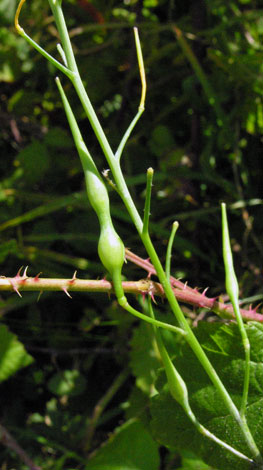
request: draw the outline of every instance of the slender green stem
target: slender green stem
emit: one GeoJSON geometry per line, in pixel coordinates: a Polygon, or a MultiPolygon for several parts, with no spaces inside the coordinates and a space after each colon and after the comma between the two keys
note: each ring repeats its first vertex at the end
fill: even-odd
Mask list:
{"type": "Polygon", "coordinates": [[[141,110],[139,109],[136,115],[133,119],[125,133],[121,141],[115,154],[115,158],[119,161],[123,152],[125,146],[130,136],[130,135],[136,124],[140,118],[144,110],[141,110]]]}
{"type": "MultiPolygon", "coordinates": [[[[63,14],[61,7],[61,1],[55,0],[49,0],[50,5],[55,18],[69,70],[45,52],[25,34],[24,37],[43,55],[58,68],[69,77],[73,84],[104,154],[112,172],[117,187],[120,195],[138,232],[156,270],[157,274],[162,285],[168,301],[181,329],[186,333],[186,340],[205,370],[221,396],[230,413],[238,423],[254,458],[258,459],[260,455],[246,422],[242,419],[235,405],[202,348],[191,329],[183,314],[175,297],[169,280],[166,276],[148,233],[143,233],[143,223],[130,194],[118,161],[115,157],[90,101],[78,72],[63,14]]],[[[118,299],[121,305],[134,315],[151,323],[154,323],[151,318],[139,313],[128,304],[127,299],[123,296],[118,299]]],[[[175,331],[175,327],[168,325],[165,327],[175,331]]],[[[18,23],[19,10],[16,18],[18,23]]],[[[164,325],[161,321],[159,327],[164,325]]],[[[19,29],[19,33],[23,35],[22,33],[19,29]]]]}
{"type": "Polygon", "coordinates": [[[19,24],[19,17],[22,7],[26,0],[21,0],[18,6],[15,17],[15,27],[18,33],[34,48],[51,63],[63,73],[71,79],[73,75],[72,71],[70,70],[54,58],[48,53],[40,46],[29,36],[27,34],[24,30],[19,24]]]}
{"type": "Polygon", "coordinates": [[[62,0],[48,0],[51,9],[57,26],[62,45],[66,58],[69,70],[74,73],[78,74],[78,70],[69,35],[61,6],[62,0]]]}
{"type": "Polygon", "coordinates": [[[154,170],[152,168],[148,168],[147,173],[146,195],[145,200],[144,214],[143,225],[143,233],[148,233],[149,229],[150,206],[151,202],[151,193],[154,170]]]}
{"type": "MultiPolygon", "coordinates": [[[[259,453],[253,438],[246,424],[241,418],[239,412],[215,370],[207,357],[185,318],[174,295],[170,282],[167,278],[150,238],[148,233],[143,233],[143,223],[132,199],[119,164],[115,157],[94,110],[89,99],[81,79],[78,74],[71,79],[73,84],[79,97],[85,111],[110,167],[121,197],[135,225],[155,268],[160,281],[164,289],[168,301],[181,329],[187,333],[186,339],[210,378],[212,382],[220,393],[225,403],[231,414],[238,423],[243,433],[245,439],[254,457],[258,457],[259,453]]],[[[120,303],[124,308],[140,318],[141,314],[128,305],[127,299],[123,296],[123,303],[118,299],[120,303]]],[[[59,29],[64,27],[64,20],[60,25],[59,29]]],[[[61,21],[62,13],[58,17],[58,21],[61,21]]],[[[66,54],[66,49],[62,41],[63,47],[66,54]]]]}
{"type": "Polygon", "coordinates": [[[99,176],[99,173],[95,164],[87,148],[82,136],[76,120],[68,100],[66,96],[60,81],[58,77],[56,77],[56,81],[64,108],[69,124],[73,137],[75,145],[79,154],[81,162],[83,167],[84,173],[89,170],[94,172],[99,176]]]}
{"type": "Polygon", "coordinates": [[[228,225],[226,210],[226,206],[223,202],[221,206],[222,210],[222,227],[223,249],[223,256],[225,268],[226,284],[226,290],[232,304],[241,336],[245,354],[245,369],[243,389],[242,399],[240,411],[241,416],[244,420],[247,403],[249,387],[250,367],[250,344],[239,307],[239,288],[234,269],[232,253],[228,225]]]}
{"type": "Polygon", "coordinates": [[[138,28],[134,28],[135,41],[138,61],[139,68],[142,87],[141,92],[141,98],[140,103],[137,114],[133,119],[124,135],[122,139],[115,155],[116,159],[119,161],[121,157],[123,150],[132,131],[144,111],[145,107],[146,87],[146,81],[144,65],[143,58],[140,41],[138,32],[138,28]]]}
{"type": "MultiPolygon", "coordinates": [[[[71,129],[75,144],[79,154],[83,167],[84,171],[91,171],[99,176],[97,168],[84,142],[76,120],[66,96],[63,89],[59,79],[57,77],[56,80],[61,97],[68,120],[71,129]]],[[[176,333],[185,334],[183,330],[175,326],[162,322],[153,319],[139,312],[129,305],[126,297],[124,297],[123,289],[122,286],[120,292],[116,291],[117,299],[123,298],[122,302],[122,306],[128,311],[135,316],[147,322],[163,328],[168,329],[176,333]]],[[[115,283],[113,278],[113,282],[116,288],[117,283],[115,283]]]]}
{"type": "Polygon", "coordinates": [[[66,67],[68,67],[68,65],[65,53],[61,45],[61,44],[58,43],[57,45],[57,49],[66,67]]]}
{"type": "Polygon", "coordinates": [[[154,266],[171,308],[176,317],[180,327],[187,333],[186,340],[193,351],[214,385],[220,394],[225,404],[231,415],[238,424],[243,434],[245,440],[255,460],[260,460],[261,458],[260,454],[253,437],[245,421],[241,417],[239,412],[217,373],[199,343],[185,318],[173,293],[169,280],[168,280],[160,262],[159,258],[153,246],[149,236],[142,236],[141,237],[144,244],[154,266]]]}
{"type": "MultiPolygon", "coordinates": [[[[162,360],[167,378],[169,389],[172,396],[183,408],[186,414],[196,428],[201,434],[215,442],[238,457],[248,462],[253,463],[253,460],[248,457],[217,437],[201,424],[199,422],[192,410],[189,402],[187,386],[171,360],[163,341],[161,334],[157,328],[153,327],[154,329],[157,346],[162,360]]],[[[148,308],[151,318],[155,318],[154,312],[152,306],[151,299],[149,296],[148,301],[148,308]]]]}
{"type": "Polygon", "coordinates": [[[134,30],[135,40],[137,55],[138,62],[142,86],[141,99],[139,107],[139,110],[144,111],[145,102],[146,94],[146,78],[144,64],[143,56],[139,37],[138,29],[135,26],[134,30]]]}
{"type": "Polygon", "coordinates": [[[166,255],[166,259],[165,270],[167,279],[170,281],[171,262],[172,252],[172,248],[175,235],[179,226],[179,222],[175,221],[172,226],[172,229],[168,244],[167,249],[166,255]]]}
{"type": "Polygon", "coordinates": [[[123,308],[134,316],[149,323],[154,326],[166,329],[175,333],[178,333],[184,336],[186,334],[184,330],[173,325],[162,322],[152,318],[144,314],[143,314],[132,307],[128,302],[125,296],[123,296],[118,298],[119,303],[123,308]]]}

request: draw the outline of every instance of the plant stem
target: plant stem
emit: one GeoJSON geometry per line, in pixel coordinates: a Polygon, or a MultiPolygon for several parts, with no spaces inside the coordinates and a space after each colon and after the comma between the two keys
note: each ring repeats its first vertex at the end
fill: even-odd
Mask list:
{"type": "Polygon", "coordinates": [[[147,178],[146,193],[144,211],[143,228],[143,232],[148,234],[149,228],[150,206],[151,202],[151,194],[153,177],[154,171],[152,168],[148,168],[147,173],[147,178]]]}
{"type": "MultiPolygon", "coordinates": [[[[248,462],[253,463],[253,461],[243,454],[217,437],[206,428],[198,421],[191,408],[188,397],[188,392],[187,387],[183,379],[178,372],[175,366],[171,360],[163,341],[160,331],[154,326],[153,326],[155,334],[157,346],[161,357],[167,378],[169,389],[172,396],[183,408],[186,414],[196,428],[201,434],[215,442],[222,447],[226,449],[238,457],[247,461],[248,462]]],[[[148,306],[151,318],[156,318],[155,317],[150,298],[148,300],[148,306]]]]}
{"type": "MultiPolygon", "coordinates": [[[[166,276],[158,256],[151,241],[149,234],[143,231],[143,223],[131,196],[126,183],[119,163],[116,159],[94,110],[89,99],[78,71],[66,25],[61,7],[61,0],[48,0],[53,13],[61,39],[63,51],[64,51],[69,70],[65,67],[61,65],[59,67],[71,80],[73,84],[104,154],[113,174],[118,191],[138,232],[154,266],[165,293],[167,299],[180,327],[186,334],[186,340],[220,394],[231,415],[238,423],[254,459],[260,458],[259,452],[252,436],[246,422],[242,420],[239,412],[209,360],[195,336],[183,314],[175,297],[173,291],[170,281],[166,276]]],[[[122,306],[141,318],[144,316],[126,304],[122,306]]],[[[220,107],[217,106],[218,119],[221,126],[224,121],[224,115],[221,115],[220,107]]],[[[207,83],[203,81],[203,85],[206,89],[207,93],[211,95],[211,90],[207,87],[207,83]]],[[[55,59],[46,57],[54,63],[55,59]]],[[[201,76],[198,67],[196,71],[201,76]]],[[[148,321],[153,319],[146,317],[148,321]]],[[[18,14],[16,18],[18,24],[18,14]]],[[[44,55],[42,50],[38,50],[44,55]]],[[[124,296],[122,300],[126,300],[124,296]]]]}
{"type": "Polygon", "coordinates": [[[240,412],[242,419],[245,420],[245,414],[248,396],[250,373],[250,344],[240,311],[238,302],[239,294],[239,288],[234,269],[230,240],[227,217],[226,210],[226,206],[223,202],[222,206],[222,225],[223,247],[223,254],[226,277],[226,289],[232,303],[237,322],[241,336],[245,354],[245,369],[243,391],[240,412]]]}
{"type": "Polygon", "coordinates": [[[172,226],[171,234],[169,240],[167,248],[166,259],[165,270],[167,279],[170,281],[171,260],[172,254],[172,248],[175,235],[179,225],[177,221],[175,221],[172,226]]]}
{"type": "Polygon", "coordinates": [[[262,459],[253,437],[246,423],[241,417],[239,412],[214,368],[199,343],[184,316],[180,308],[177,300],[174,296],[170,282],[167,278],[159,259],[150,239],[149,235],[142,235],[141,238],[155,268],[160,281],[164,289],[167,299],[174,314],[180,326],[187,334],[185,338],[212,382],[220,394],[225,404],[231,415],[238,424],[243,434],[245,440],[251,452],[254,459],[262,459]]]}

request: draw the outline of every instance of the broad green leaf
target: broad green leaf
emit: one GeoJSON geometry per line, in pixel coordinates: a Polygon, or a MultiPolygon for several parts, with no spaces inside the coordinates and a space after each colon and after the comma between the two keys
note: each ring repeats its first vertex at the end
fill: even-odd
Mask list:
{"type": "Polygon", "coordinates": [[[99,449],[95,457],[91,459],[85,468],[85,470],[158,470],[160,463],[157,444],[139,421],[131,420],[122,425],[103,447],[99,449]]]}
{"type": "Polygon", "coordinates": [[[182,462],[182,466],[177,470],[213,470],[212,466],[207,466],[204,462],[197,457],[191,452],[187,451],[183,451],[181,452],[182,462]]]}
{"type": "Polygon", "coordinates": [[[28,354],[24,348],[23,344],[19,341],[15,335],[11,333],[5,325],[0,325],[0,383],[7,379],[12,375],[13,375],[20,369],[29,365],[33,362],[32,356],[28,354]]]}
{"type": "Polygon", "coordinates": [[[74,396],[80,395],[85,389],[86,385],[86,381],[83,375],[79,371],[74,369],[75,370],[67,370],[59,372],[52,376],[48,383],[48,387],[51,392],[59,396],[67,395],[74,396]]]}
{"type": "Polygon", "coordinates": [[[37,141],[34,141],[25,148],[18,154],[17,159],[23,170],[23,175],[27,183],[31,185],[41,180],[48,169],[50,164],[50,159],[48,151],[46,146],[37,141]]]}
{"type": "MultiPolygon", "coordinates": [[[[172,398],[166,387],[162,386],[163,378],[156,383],[161,393],[153,398],[151,407],[152,419],[152,430],[156,438],[160,443],[178,450],[185,449],[193,452],[207,463],[219,470],[250,469],[249,465],[198,433],[182,409],[172,398]]],[[[177,368],[187,384],[191,406],[199,421],[218,437],[249,457],[251,456],[239,427],[230,415],[217,391],[208,378],[190,349],[186,344],[182,349],[182,355],[175,362],[177,368]]],[[[238,329],[236,324],[224,325],[213,323],[199,323],[196,334],[216,370],[238,408],[240,406],[242,393],[244,370],[244,354],[238,329]]],[[[252,322],[246,326],[251,346],[251,374],[247,412],[247,422],[259,448],[263,453],[263,355],[262,351],[263,333],[263,325],[252,322]]]]}
{"type": "Polygon", "coordinates": [[[156,372],[161,365],[156,356],[156,349],[154,349],[154,339],[152,327],[143,322],[142,322],[135,331],[130,343],[131,349],[131,356],[130,364],[133,374],[136,378],[136,383],[137,387],[147,394],[151,394],[153,390],[153,384],[156,378],[156,372]]]}

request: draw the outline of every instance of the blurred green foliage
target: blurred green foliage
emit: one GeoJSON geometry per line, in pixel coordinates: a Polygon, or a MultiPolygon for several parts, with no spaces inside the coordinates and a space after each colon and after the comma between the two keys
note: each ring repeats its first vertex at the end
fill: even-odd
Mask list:
{"type": "MultiPolygon", "coordinates": [[[[263,222],[262,171],[263,89],[263,3],[259,0],[211,0],[207,1],[139,0],[108,1],[102,0],[62,0],[79,68],[89,95],[112,145],[115,149],[139,105],[140,85],[132,29],[134,23],[139,27],[147,75],[148,88],[145,112],[132,135],[123,155],[123,170],[137,206],[143,212],[146,171],[150,165],[155,169],[151,221],[151,233],[163,260],[171,226],[175,219],[180,222],[171,274],[188,280],[190,285],[211,288],[211,296],[224,292],[224,275],[221,251],[220,202],[225,201],[231,208],[229,219],[237,272],[243,297],[262,294],[263,222]],[[181,31],[190,53],[183,46],[176,36],[174,25],[181,31]],[[193,67],[194,56],[199,69],[193,67]]],[[[89,453],[106,441],[108,436],[123,420],[140,417],[145,426],[141,439],[156,452],[155,443],[148,444],[149,403],[158,366],[156,358],[143,356],[147,374],[143,375],[138,350],[144,351],[144,340],[148,330],[147,342],[152,343],[151,329],[146,326],[140,327],[117,307],[114,299],[106,296],[75,294],[72,302],[61,293],[44,294],[37,304],[37,295],[25,294],[21,300],[16,295],[2,294],[0,299],[2,322],[15,334],[35,360],[33,364],[1,384],[1,419],[36,463],[44,469],[103,468],[87,462],[89,453]],[[131,376],[120,384],[95,424],[92,419],[96,403],[109,392],[116,377],[130,363],[131,376]],[[95,430],[88,450],[86,444],[86,437],[91,424],[95,430]]],[[[1,275],[15,275],[20,265],[29,265],[29,274],[34,275],[41,271],[45,277],[70,277],[76,268],[80,278],[95,279],[105,274],[97,255],[98,222],[85,198],[83,176],[54,80],[56,71],[15,32],[13,25],[16,1],[0,0],[0,147],[1,275]]],[[[23,9],[20,20],[24,29],[49,52],[56,56],[57,35],[47,1],[31,0],[23,9]]],[[[127,246],[142,257],[146,256],[117,194],[111,191],[112,212],[117,230],[127,246]]],[[[70,84],[63,77],[63,83],[89,148],[102,172],[105,162],[78,100],[70,84]]],[[[161,451],[162,469],[186,468],[193,455],[173,453],[161,451]]],[[[2,447],[0,451],[0,468],[26,469],[14,452],[2,447]]],[[[127,443],[137,431],[135,423],[119,429],[115,438],[127,443]]],[[[140,279],[146,274],[128,264],[123,271],[127,279],[140,279]]],[[[104,447],[101,459],[107,459],[108,447],[104,447]]],[[[134,469],[155,468],[140,466],[135,458],[134,469]]]]}

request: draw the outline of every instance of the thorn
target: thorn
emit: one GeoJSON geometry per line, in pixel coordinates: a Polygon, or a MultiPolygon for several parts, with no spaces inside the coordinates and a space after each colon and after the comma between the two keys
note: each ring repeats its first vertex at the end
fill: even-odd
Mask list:
{"type": "Polygon", "coordinates": [[[202,293],[200,294],[204,297],[206,293],[209,288],[210,287],[206,287],[202,293]]]}
{"type": "Polygon", "coordinates": [[[34,282],[38,282],[39,281],[39,277],[42,273],[43,272],[39,272],[34,278],[34,282]]]}
{"type": "Polygon", "coordinates": [[[75,271],[73,275],[71,281],[70,279],[69,284],[73,284],[76,280],[77,278],[76,277],[77,271],[75,271]]]}
{"type": "Polygon", "coordinates": [[[40,291],[37,299],[37,303],[39,301],[41,296],[43,293],[43,291],[40,291]]]}
{"type": "Polygon", "coordinates": [[[22,297],[22,296],[17,287],[13,287],[14,290],[21,299],[22,297]]]}
{"type": "Polygon", "coordinates": [[[25,268],[22,276],[19,276],[20,280],[20,284],[25,283],[28,278],[27,273],[28,266],[25,267],[25,268]]]}
{"type": "Polygon", "coordinates": [[[155,305],[156,304],[157,306],[157,302],[155,300],[154,295],[151,291],[149,294],[151,298],[155,305]]]}
{"type": "Polygon", "coordinates": [[[187,288],[188,281],[186,281],[184,285],[183,290],[186,290],[186,286],[187,288]]]}
{"type": "Polygon", "coordinates": [[[151,269],[149,269],[147,277],[147,279],[150,279],[152,275],[156,274],[155,273],[155,271],[151,269]]]}
{"type": "Polygon", "coordinates": [[[21,277],[20,274],[23,268],[23,266],[21,266],[16,275],[15,278],[20,278],[21,277]]]}
{"type": "Polygon", "coordinates": [[[28,266],[26,266],[23,273],[22,278],[27,278],[28,277],[27,274],[28,266]]]}
{"type": "Polygon", "coordinates": [[[62,287],[63,292],[71,299],[72,299],[72,297],[69,293],[66,287],[62,287]]]}
{"type": "Polygon", "coordinates": [[[149,287],[148,293],[150,296],[152,300],[156,305],[158,303],[155,301],[154,294],[154,287],[152,283],[151,282],[150,289],[149,287]]]}
{"type": "Polygon", "coordinates": [[[260,307],[261,303],[259,303],[256,307],[252,308],[252,304],[249,305],[249,312],[252,313],[257,313],[258,308],[260,307]]]}
{"type": "Polygon", "coordinates": [[[8,279],[14,291],[15,292],[16,292],[19,297],[22,298],[22,296],[17,287],[11,279],[8,279]]]}

